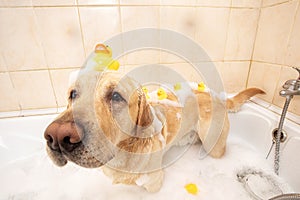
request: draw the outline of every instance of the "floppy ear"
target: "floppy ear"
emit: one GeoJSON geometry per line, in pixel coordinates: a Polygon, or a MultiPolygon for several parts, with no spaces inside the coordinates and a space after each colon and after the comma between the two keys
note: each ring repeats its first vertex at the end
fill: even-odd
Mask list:
{"type": "Polygon", "coordinates": [[[141,127],[144,128],[148,127],[151,123],[152,125],[153,117],[153,116],[149,105],[146,99],[146,97],[144,93],[143,93],[141,89],[138,89],[138,111],[136,125],[141,127]]]}
{"type": "Polygon", "coordinates": [[[146,128],[152,124],[153,120],[153,115],[151,111],[150,105],[148,103],[146,99],[146,97],[141,88],[138,88],[133,94],[130,99],[130,112],[134,127],[134,134],[137,136],[141,136],[146,134],[148,134],[144,132],[149,132],[149,129],[146,128]]]}

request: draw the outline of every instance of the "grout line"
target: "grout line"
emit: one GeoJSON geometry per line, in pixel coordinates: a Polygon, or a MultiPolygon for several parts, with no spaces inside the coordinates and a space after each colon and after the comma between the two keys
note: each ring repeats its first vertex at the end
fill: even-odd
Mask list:
{"type": "Polygon", "coordinates": [[[270,64],[275,65],[280,67],[281,66],[289,66],[291,65],[281,64],[275,63],[266,61],[254,60],[251,61],[254,62],[266,64],[270,64]]]}
{"type": "MultiPolygon", "coordinates": [[[[37,9],[32,8],[32,9],[34,16],[34,20],[36,28],[39,41],[39,43],[41,46],[44,59],[44,60],[46,64],[46,68],[45,69],[41,68],[43,69],[38,69],[22,70],[23,71],[40,71],[47,70],[49,71],[48,58],[47,58],[44,46],[41,32],[40,27],[38,21],[39,21],[37,17],[36,10],[37,9]]],[[[16,70],[19,71],[21,70],[16,70]]]]}
{"type": "MultiPolygon", "coordinates": [[[[295,24],[297,15],[297,13],[299,10],[299,1],[297,1],[297,5],[295,10],[295,14],[294,15],[293,20],[289,33],[287,37],[287,41],[285,50],[284,57],[283,61],[281,61],[285,64],[280,65],[281,69],[280,67],[280,74],[277,80],[276,81],[276,87],[275,91],[277,91],[278,87],[279,89],[280,87],[279,83],[280,77],[283,73],[284,69],[284,66],[288,66],[286,60],[287,62],[288,49],[290,38],[294,29],[295,24]]],[[[274,105],[275,105],[274,100],[275,102],[276,94],[274,94],[274,97],[273,95],[271,103],[274,105]]],[[[282,4],[277,4],[280,5],[282,4]]]]}
{"type": "Polygon", "coordinates": [[[2,73],[8,73],[9,79],[12,85],[13,89],[13,91],[17,99],[18,105],[19,110],[15,111],[16,112],[20,112],[22,109],[20,98],[18,94],[17,93],[15,85],[12,78],[11,72],[9,71],[7,62],[5,57],[2,52],[1,50],[0,56],[1,56],[3,61],[4,61],[6,71],[2,73]]]}
{"type": "MultiPolygon", "coordinates": [[[[81,40],[82,47],[84,51],[85,59],[87,59],[87,54],[85,42],[84,37],[82,25],[82,23],[80,11],[79,8],[81,8],[77,6],[76,9],[77,11],[79,25],[81,36],[81,38],[82,42],[81,40]]],[[[77,5],[78,5],[78,0],[76,0],[77,5]]]]}
{"type": "Polygon", "coordinates": [[[250,77],[251,67],[252,69],[252,64],[254,60],[253,61],[254,54],[256,43],[257,36],[259,28],[259,24],[261,16],[262,8],[263,0],[261,0],[261,4],[259,10],[258,16],[257,19],[257,24],[255,32],[255,34],[253,42],[252,50],[251,54],[249,67],[248,71],[248,75],[246,81],[246,88],[248,88],[249,81],[250,77]]]}
{"type": "MultiPolygon", "coordinates": [[[[127,65],[127,58],[125,53],[124,55],[124,43],[123,34],[121,34],[121,49],[122,49],[120,57],[121,57],[124,64],[125,65],[127,65]]],[[[124,33],[124,30],[122,18],[122,13],[120,4],[120,0],[118,0],[119,5],[118,5],[119,21],[120,25],[119,23],[120,27],[120,33],[124,33]]],[[[122,73],[126,72],[125,71],[124,67],[123,69],[122,67],[122,73]]]]}
{"type": "Polygon", "coordinates": [[[276,94],[275,92],[276,92],[279,87],[279,84],[280,76],[283,72],[283,66],[281,66],[280,70],[280,74],[277,79],[276,81],[276,85],[273,97],[272,98],[271,104],[275,105],[274,102],[276,94]]]}
{"type": "MultiPolygon", "coordinates": [[[[162,65],[163,63],[163,52],[164,52],[162,48],[162,35],[160,31],[159,34],[159,46],[160,48],[158,49],[159,53],[159,64],[162,65]]],[[[162,9],[165,8],[167,9],[167,7],[161,6],[159,8],[159,17],[158,28],[160,29],[165,28],[166,30],[166,27],[162,27],[162,19],[163,21],[162,15],[163,17],[162,13],[162,9]]],[[[162,1],[163,0],[160,0],[160,6],[162,2],[162,1]]],[[[195,12],[196,14],[196,11],[195,12]]],[[[194,38],[195,40],[195,37],[194,38]]]]}
{"type": "Polygon", "coordinates": [[[163,4],[165,5],[157,4],[132,4],[133,5],[127,4],[119,4],[121,3],[113,4],[98,4],[100,5],[94,4],[96,5],[80,4],[80,6],[77,2],[77,4],[67,5],[38,5],[18,6],[0,6],[0,8],[51,8],[70,7],[115,7],[119,6],[124,7],[177,7],[186,8],[190,7],[197,8],[197,7],[202,8],[221,8],[219,9],[225,8],[244,9],[259,9],[259,7],[255,7],[247,6],[249,7],[230,6],[215,6],[195,5],[181,5],[163,4]]]}
{"type": "MultiPolygon", "coordinates": [[[[228,41],[229,34],[228,33],[230,28],[230,24],[232,12],[232,8],[229,9],[228,20],[227,25],[226,29],[227,29],[226,33],[225,42],[223,53],[223,60],[225,60],[226,53],[228,41]]],[[[231,3],[232,5],[232,0],[231,3]]]]}
{"type": "Polygon", "coordinates": [[[9,78],[13,87],[14,91],[15,94],[18,101],[18,104],[19,110],[17,111],[21,112],[22,108],[21,100],[19,99],[21,99],[18,93],[17,93],[15,85],[13,81],[12,76],[10,72],[8,72],[9,78]]]}
{"type": "Polygon", "coordinates": [[[287,37],[287,42],[286,47],[285,51],[286,50],[283,61],[284,64],[287,65],[287,61],[288,51],[289,53],[288,48],[291,36],[293,32],[296,22],[296,18],[299,11],[300,4],[298,0],[297,5],[295,11],[294,18],[293,16],[293,21],[291,26],[290,31],[287,37]]]}
{"type": "MultiPolygon", "coordinates": [[[[232,60],[228,60],[225,59],[221,60],[207,60],[199,61],[199,63],[203,63],[218,62],[238,63],[241,62],[255,62],[269,64],[280,66],[281,66],[284,64],[280,64],[263,61],[255,60],[249,60],[245,59],[239,60],[238,59],[232,60]]],[[[59,68],[51,68],[31,69],[12,70],[4,71],[0,71],[0,73],[13,72],[11,73],[18,72],[25,72],[38,71],[42,71],[51,70],[49,71],[58,70],[72,70],[72,69],[76,70],[82,68],[80,67],[61,67],[59,68]]],[[[168,62],[163,62],[161,63],[168,64],[176,64],[185,63],[183,62],[179,62],[175,61],[175,62],[170,61],[168,62]]],[[[283,65],[285,66],[289,66],[290,65],[283,65]]]]}
{"type": "MultiPolygon", "coordinates": [[[[162,27],[162,8],[160,5],[158,15],[158,29],[161,29],[162,27]]],[[[158,60],[159,64],[162,64],[162,50],[161,48],[157,50],[160,52],[158,52],[159,54],[159,58],[158,60]]],[[[159,47],[161,47],[161,34],[159,31],[159,47]]],[[[161,0],[160,3],[161,5],[161,0]]]]}
{"type": "Polygon", "coordinates": [[[262,8],[267,8],[276,6],[287,3],[295,0],[286,0],[286,1],[273,4],[267,5],[265,6],[261,5],[262,8]]]}
{"type": "Polygon", "coordinates": [[[56,115],[60,113],[59,110],[62,107],[57,108],[49,107],[49,108],[31,109],[25,109],[21,111],[14,111],[0,112],[0,119],[4,119],[17,118],[24,117],[39,116],[52,115],[56,115]]]}
{"type": "MultiPolygon", "coordinates": [[[[14,70],[10,70],[7,72],[24,72],[39,71],[54,70],[58,70],[73,69],[77,69],[82,67],[62,67],[60,68],[49,68],[33,69],[28,69],[14,70]]],[[[0,72],[1,73],[5,73],[5,70],[4,72],[0,72]]]]}
{"type": "Polygon", "coordinates": [[[51,73],[49,69],[48,72],[48,73],[51,84],[53,94],[55,99],[56,107],[57,109],[58,107],[58,97],[57,96],[59,95],[57,95],[55,90],[54,87],[53,79],[51,73]]]}
{"type": "MultiPolygon", "coordinates": [[[[47,64],[49,63],[46,54],[43,42],[42,41],[44,40],[40,41],[41,46],[43,50],[42,49],[44,57],[47,67],[46,71],[47,70],[50,81],[53,94],[55,99],[56,107],[57,109],[58,105],[58,101],[56,93],[54,87],[53,79],[51,74],[49,65],[47,64]]],[[[39,37],[40,40],[41,38],[41,34],[42,36],[41,32],[36,13],[36,9],[34,8],[32,9],[34,13],[35,21],[39,37]]],[[[29,70],[32,71],[43,71],[41,70],[29,70]]],[[[21,108],[21,112],[23,111],[21,108]]]]}

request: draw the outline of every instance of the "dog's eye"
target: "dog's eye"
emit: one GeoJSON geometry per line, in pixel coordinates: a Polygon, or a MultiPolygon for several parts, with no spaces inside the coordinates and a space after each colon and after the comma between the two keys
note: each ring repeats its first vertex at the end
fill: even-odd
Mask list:
{"type": "Polygon", "coordinates": [[[113,92],[112,97],[111,96],[112,101],[121,102],[121,101],[125,101],[123,97],[117,92],[113,92]]]}
{"type": "Polygon", "coordinates": [[[70,94],[69,99],[74,100],[78,95],[77,91],[75,90],[71,90],[70,94]]]}

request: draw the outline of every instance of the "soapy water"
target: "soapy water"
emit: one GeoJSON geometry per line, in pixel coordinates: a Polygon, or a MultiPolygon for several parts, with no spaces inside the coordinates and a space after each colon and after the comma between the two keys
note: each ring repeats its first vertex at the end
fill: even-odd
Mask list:
{"type": "MultiPolygon", "coordinates": [[[[237,174],[243,170],[253,169],[263,172],[274,179],[284,193],[291,192],[291,189],[273,173],[272,167],[268,164],[263,155],[258,152],[249,143],[237,138],[229,137],[227,152],[222,159],[216,159],[209,157],[203,159],[199,159],[199,152],[200,144],[193,144],[189,149],[177,162],[164,169],[165,173],[164,181],[161,190],[156,193],[149,193],[142,188],[137,186],[131,186],[119,184],[112,184],[111,180],[102,173],[101,169],[90,169],[82,168],[69,162],[67,166],[61,168],[54,166],[52,162],[48,157],[43,149],[33,155],[22,160],[16,161],[1,167],[0,178],[1,182],[0,193],[0,199],[23,199],[42,200],[70,199],[74,200],[117,199],[198,199],[207,199],[214,200],[227,199],[252,200],[251,196],[237,178],[237,174]],[[192,183],[196,184],[199,190],[198,195],[188,194],[184,187],[187,183],[192,183]]],[[[251,184],[261,189],[261,193],[268,197],[267,192],[270,192],[270,198],[274,196],[271,188],[259,179],[254,178],[251,184]]]]}
{"type": "MultiPolygon", "coordinates": [[[[1,166],[0,177],[1,182],[0,193],[0,200],[5,199],[70,199],[74,200],[107,199],[207,199],[232,199],[247,200],[253,199],[237,178],[237,173],[244,169],[253,168],[271,175],[283,187],[282,192],[290,192],[288,187],[272,173],[272,169],[262,155],[255,151],[250,145],[243,141],[231,137],[228,142],[228,147],[225,156],[220,159],[214,159],[208,156],[199,159],[199,145],[188,145],[181,147],[174,147],[171,151],[175,149],[175,155],[173,159],[165,158],[170,161],[164,167],[165,175],[163,185],[160,191],[156,193],[148,193],[142,187],[123,185],[113,185],[110,179],[104,175],[100,169],[88,169],[82,168],[70,162],[63,168],[56,167],[48,157],[44,148],[38,150],[35,154],[23,159],[1,166]],[[189,194],[184,188],[185,184],[193,183],[197,185],[199,190],[198,195],[189,194]]],[[[184,37],[169,31],[152,29],[145,29],[127,33],[120,36],[126,46],[122,46],[117,36],[107,42],[118,55],[122,54],[122,51],[128,52],[141,48],[157,48],[161,50],[168,50],[182,57],[188,61],[200,71],[205,79],[206,84],[215,92],[216,96],[223,100],[223,86],[220,78],[213,64],[210,67],[199,65],[199,61],[209,61],[207,54],[196,44],[184,37]],[[159,44],[154,39],[152,44],[150,41],[156,33],[161,40],[159,44]]],[[[147,83],[145,76],[140,76],[147,67],[137,68],[127,75],[138,74],[132,78],[143,77],[143,80],[136,80],[142,84],[147,83]]],[[[153,73],[154,81],[160,84],[165,82],[164,78],[157,80],[157,71],[161,70],[163,66],[158,66],[157,70],[153,73]]],[[[264,188],[260,180],[255,181],[254,185],[264,188]]],[[[216,125],[221,131],[223,117],[216,125]]],[[[172,70],[168,70],[168,79],[172,70]]],[[[187,95],[183,94],[182,101],[187,95]]],[[[151,77],[149,72],[146,77],[151,77]]],[[[152,65],[150,72],[154,70],[152,65]]],[[[217,137],[212,139],[216,141],[217,137]]]]}

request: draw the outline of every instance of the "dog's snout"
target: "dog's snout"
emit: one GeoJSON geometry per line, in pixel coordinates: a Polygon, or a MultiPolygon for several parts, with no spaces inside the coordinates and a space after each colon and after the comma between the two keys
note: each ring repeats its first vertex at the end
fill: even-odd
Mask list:
{"type": "Polygon", "coordinates": [[[83,133],[82,129],[78,126],[76,126],[74,122],[62,123],[54,122],[49,125],[45,131],[44,136],[47,141],[47,145],[53,150],[56,151],[66,150],[64,151],[70,152],[76,148],[80,143],[82,139],[83,135],[83,133]]]}

